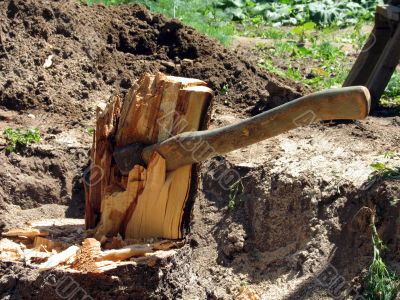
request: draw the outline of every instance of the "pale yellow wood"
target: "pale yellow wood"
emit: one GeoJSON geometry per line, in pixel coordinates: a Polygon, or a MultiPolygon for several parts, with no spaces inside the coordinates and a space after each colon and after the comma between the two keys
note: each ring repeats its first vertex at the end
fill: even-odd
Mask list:
{"type": "Polygon", "coordinates": [[[162,141],[170,137],[172,133],[173,128],[174,118],[176,107],[180,91],[182,84],[178,81],[174,82],[170,82],[166,81],[164,85],[162,99],[160,104],[160,108],[158,113],[158,117],[155,125],[158,127],[158,131],[157,142],[162,141]]]}
{"type": "Polygon", "coordinates": [[[142,77],[138,82],[138,89],[134,92],[128,95],[132,98],[126,98],[123,104],[119,125],[116,137],[116,144],[118,147],[139,141],[146,143],[152,143],[152,136],[154,128],[154,123],[157,116],[156,114],[161,100],[161,93],[157,91],[162,87],[161,83],[165,77],[165,75],[159,73],[156,75],[152,75],[148,74],[142,77]]]}
{"type": "Polygon", "coordinates": [[[76,256],[76,255],[80,248],[77,246],[72,246],[59,253],[52,256],[45,262],[40,265],[39,264],[39,269],[42,270],[46,270],[54,268],[61,264],[65,263],[67,261],[72,257],[76,256]]]}
{"type": "Polygon", "coordinates": [[[83,219],[62,218],[58,218],[60,219],[50,219],[36,220],[27,222],[27,225],[31,227],[58,227],[69,226],[67,227],[74,226],[82,228],[83,228],[85,224],[85,220],[83,219]]]}
{"type": "Polygon", "coordinates": [[[188,78],[172,76],[167,76],[167,80],[173,82],[178,82],[182,84],[186,87],[193,86],[204,86],[207,84],[204,81],[192,78],[188,78]]]}
{"type": "MultiPolygon", "coordinates": [[[[133,238],[160,237],[175,239],[182,238],[181,226],[184,210],[189,194],[191,179],[191,166],[185,166],[168,174],[158,194],[153,188],[150,198],[147,193],[145,197],[140,196],[138,204],[126,231],[126,238],[133,238]],[[133,231],[131,228],[137,228],[133,231]]],[[[181,88],[182,84],[175,83],[168,83],[164,84],[164,91],[161,104],[159,121],[157,125],[164,129],[159,128],[158,141],[162,141],[170,136],[181,132],[188,131],[198,130],[205,107],[212,93],[209,88],[202,86],[192,86],[181,88]]]]}
{"type": "Polygon", "coordinates": [[[165,161],[158,153],[154,153],[149,163],[147,170],[147,175],[144,189],[142,193],[138,198],[137,206],[127,226],[125,233],[125,238],[130,238],[147,237],[147,231],[150,230],[151,223],[156,216],[147,208],[151,205],[151,201],[158,197],[165,181],[166,170],[165,161]]]}
{"type": "Polygon", "coordinates": [[[54,250],[58,252],[66,248],[67,246],[66,244],[48,239],[43,237],[37,236],[36,236],[34,240],[33,247],[39,251],[41,251],[50,252],[54,250]]]}
{"type": "Polygon", "coordinates": [[[119,97],[113,97],[104,109],[98,108],[96,112],[97,114],[96,130],[93,136],[93,146],[91,152],[91,166],[89,179],[87,183],[89,188],[85,187],[85,218],[86,228],[89,229],[94,228],[96,220],[100,212],[102,199],[106,189],[110,183],[111,172],[112,154],[110,144],[110,138],[114,135],[117,128],[117,121],[120,114],[121,104],[119,97]]]}
{"type": "MultiPolygon", "coordinates": [[[[183,216],[190,190],[192,166],[186,166],[172,172],[166,173],[165,161],[158,153],[154,153],[146,169],[142,169],[145,178],[133,178],[130,173],[128,178],[120,175],[113,165],[108,172],[110,176],[107,188],[101,190],[100,200],[100,222],[96,225],[95,238],[100,239],[105,236],[111,237],[120,234],[126,239],[135,239],[161,237],[177,239],[183,237],[181,231],[183,216]]],[[[175,77],[158,73],[154,75],[146,74],[139,79],[128,93],[121,106],[118,121],[118,127],[113,138],[108,139],[109,146],[100,145],[109,149],[137,142],[152,144],[162,141],[181,132],[198,130],[204,117],[206,108],[212,96],[212,92],[203,81],[195,79],[175,77]]],[[[108,160],[104,162],[100,161],[102,165],[106,165],[108,160]]],[[[94,193],[88,193],[92,198],[94,193]]]]}
{"type": "MultiPolygon", "coordinates": [[[[191,179],[191,166],[185,166],[171,172],[168,176],[170,182],[168,198],[166,206],[166,210],[163,227],[163,237],[174,239],[182,238],[181,225],[183,218],[184,209],[189,195],[191,179]]],[[[182,100],[177,107],[177,117],[181,119],[175,121],[176,125],[173,132],[174,135],[182,132],[199,130],[201,119],[208,101],[212,94],[212,91],[208,88],[204,86],[194,86],[183,89],[180,96],[182,100]]]]}
{"type": "Polygon", "coordinates": [[[147,253],[153,252],[153,248],[149,245],[146,244],[142,245],[133,245],[125,247],[121,249],[110,250],[102,252],[100,256],[96,259],[99,260],[119,261],[128,259],[132,257],[136,257],[143,256],[147,253]]]}
{"type": "Polygon", "coordinates": [[[13,241],[6,238],[0,240],[0,260],[3,261],[18,261],[23,259],[24,257],[24,253],[23,253],[21,245],[13,241]]]}
{"type": "Polygon", "coordinates": [[[147,232],[149,236],[156,237],[164,237],[169,238],[164,235],[164,224],[165,220],[170,189],[173,179],[172,175],[167,177],[162,187],[159,195],[153,203],[149,204],[149,210],[154,212],[154,215],[158,217],[156,217],[151,224],[151,229],[147,232]]]}
{"type": "Polygon", "coordinates": [[[162,228],[163,230],[163,237],[166,238],[177,239],[182,237],[180,226],[183,211],[183,207],[187,200],[190,186],[191,174],[191,166],[184,166],[170,173],[168,176],[170,180],[170,184],[169,189],[166,206],[166,211],[162,228]]]}
{"type": "Polygon", "coordinates": [[[130,171],[126,190],[118,189],[106,194],[105,197],[102,201],[101,216],[101,220],[97,227],[95,236],[99,239],[104,235],[117,236],[121,228],[121,225],[125,218],[128,209],[133,202],[137,200],[138,194],[142,191],[146,176],[146,170],[141,166],[137,165],[130,171]]]}
{"type": "Polygon", "coordinates": [[[99,272],[98,268],[95,262],[101,254],[101,247],[100,242],[93,238],[86,238],[82,243],[82,245],[76,255],[73,261],[69,262],[73,268],[82,272],[90,272],[95,273],[99,272]]]}
{"type": "Polygon", "coordinates": [[[47,231],[34,228],[31,228],[27,229],[11,229],[1,234],[4,236],[9,237],[22,237],[33,238],[37,236],[48,236],[49,234],[49,232],[47,231]]]}

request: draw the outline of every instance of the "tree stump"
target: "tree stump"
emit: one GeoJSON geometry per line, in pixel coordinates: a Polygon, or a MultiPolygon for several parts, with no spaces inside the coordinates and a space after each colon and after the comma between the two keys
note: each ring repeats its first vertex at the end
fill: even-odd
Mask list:
{"type": "MultiPolygon", "coordinates": [[[[5,231],[0,239],[0,274],[6,278],[12,278],[18,274],[26,274],[27,281],[6,282],[6,286],[12,286],[10,293],[18,295],[22,298],[71,299],[108,299],[117,296],[122,299],[140,299],[168,297],[178,298],[182,290],[177,285],[184,287],[193,275],[190,263],[192,249],[182,240],[188,227],[192,206],[197,190],[197,167],[189,165],[167,172],[164,158],[154,151],[147,165],[135,165],[126,176],[121,173],[112,156],[116,148],[138,142],[150,145],[182,132],[203,129],[208,123],[208,108],[213,94],[203,81],[169,76],[159,73],[154,75],[144,74],[133,86],[123,101],[118,97],[113,97],[105,106],[97,108],[97,121],[91,154],[91,168],[85,179],[85,220],[75,219],[45,219],[28,222],[21,227],[5,231]]],[[[0,295],[4,291],[0,283],[0,295]]]]}
{"type": "Polygon", "coordinates": [[[124,176],[113,162],[112,155],[115,148],[137,143],[151,145],[183,132],[203,129],[207,121],[207,112],[212,96],[212,90],[206,87],[206,83],[200,80],[168,76],[159,73],[155,75],[146,74],[139,79],[130,90],[123,102],[115,96],[104,109],[98,108],[96,129],[93,140],[91,173],[86,192],[86,228],[95,230],[95,238],[100,239],[120,235],[126,239],[138,240],[151,238],[182,239],[190,217],[192,201],[197,188],[197,177],[195,168],[191,165],[184,166],[173,171],[167,171],[164,158],[156,152],[153,153],[147,166],[135,165],[128,176],[124,176]]]}

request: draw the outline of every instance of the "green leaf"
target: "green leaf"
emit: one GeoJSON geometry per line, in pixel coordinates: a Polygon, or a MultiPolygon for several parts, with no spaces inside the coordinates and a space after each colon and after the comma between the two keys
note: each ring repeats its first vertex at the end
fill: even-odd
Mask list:
{"type": "Polygon", "coordinates": [[[96,131],[95,128],[88,128],[87,131],[89,135],[93,135],[95,132],[96,131]]]}
{"type": "Polygon", "coordinates": [[[387,168],[385,164],[381,163],[374,163],[370,165],[373,169],[378,170],[385,170],[387,168]]]}
{"type": "Polygon", "coordinates": [[[39,130],[36,128],[27,129],[23,134],[20,129],[16,129],[8,128],[3,131],[3,132],[8,142],[6,149],[7,152],[14,152],[17,148],[18,147],[24,147],[29,144],[32,143],[38,142],[40,141],[40,137],[39,130]]]}
{"type": "Polygon", "coordinates": [[[305,30],[312,30],[316,27],[316,23],[315,23],[311,21],[308,22],[303,25],[303,26],[305,30]]]}
{"type": "Polygon", "coordinates": [[[225,8],[225,12],[227,16],[231,16],[232,19],[241,20],[245,18],[246,16],[241,8],[235,8],[231,7],[226,9],[225,8]]]}
{"type": "Polygon", "coordinates": [[[260,16],[255,16],[257,17],[253,17],[251,20],[253,24],[258,24],[262,22],[263,20],[264,19],[260,16]]]}
{"type": "Polygon", "coordinates": [[[238,8],[244,7],[246,4],[247,3],[243,0],[227,0],[226,3],[227,6],[234,6],[238,8]],[[231,5],[229,5],[230,3],[231,5]]]}

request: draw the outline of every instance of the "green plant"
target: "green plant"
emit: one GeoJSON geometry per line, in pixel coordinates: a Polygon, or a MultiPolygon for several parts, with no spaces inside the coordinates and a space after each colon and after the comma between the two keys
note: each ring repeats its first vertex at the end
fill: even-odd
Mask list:
{"type": "Polygon", "coordinates": [[[240,284],[241,287],[244,287],[249,285],[250,284],[246,281],[241,281],[240,284]]]}
{"type": "Polygon", "coordinates": [[[241,180],[239,180],[230,187],[229,192],[229,197],[228,208],[231,210],[235,208],[237,201],[238,196],[239,196],[244,193],[244,188],[243,184],[241,180]]]}
{"type": "Polygon", "coordinates": [[[343,27],[356,24],[364,20],[371,20],[374,15],[376,4],[381,1],[373,0],[356,0],[350,1],[338,0],[324,0],[320,1],[312,0],[280,0],[276,1],[270,0],[259,1],[255,0],[220,0],[216,2],[217,7],[222,10],[225,17],[226,18],[241,22],[249,18],[254,23],[261,24],[260,15],[264,21],[275,26],[289,25],[294,26],[301,25],[311,21],[320,27],[335,26],[343,27]]]}
{"type": "Polygon", "coordinates": [[[389,83],[381,100],[381,104],[386,107],[400,107],[400,72],[396,71],[393,75],[389,83]]]}
{"type": "Polygon", "coordinates": [[[362,23],[358,23],[354,28],[350,35],[351,43],[355,48],[357,51],[361,51],[365,44],[367,40],[368,36],[368,34],[361,31],[362,25],[362,23]]]}
{"type": "Polygon", "coordinates": [[[382,258],[382,254],[386,249],[386,248],[379,236],[377,232],[376,227],[374,223],[374,219],[372,216],[371,227],[372,231],[373,253],[373,260],[370,266],[367,274],[363,281],[364,297],[369,300],[391,300],[395,299],[400,287],[399,283],[399,279],[396,274],[388,269],[382,258]]]}
{"type": "Polygon", "coordinates": [[[300,44],[305,42],[306,34],[306,33],[312,30],[316,27],[316,25],[315,23],[310,21],[302,25],[300,25],[296,27],[291,31],[298,36],[300,44]]]}
{"type": "Polygon", "coordinates": [[[277,40],[286,38],[291,35],[290,34],[282,30],[280,30],[276,28],[270,27],[265,27],[267,28],[263,28],[259,36],[264,38],[277,40]]]}
{"type": "Polygon", "coordinates": [[[229,86],[228,84],[224,84],[222,88],[220,89],[220,93],[221,95],[225,95],[228,94],[229,90],[229,86]]]}
{"type": "Polygon", "coordinates": [[[14,152],[20,147],[24,147],[31,143],[39,142],[40,141],[40,137],[39,130],[35,128],[28,129],[23,132],[19,129],[6,128],[3,132],[7,141],[8,141],[8,146],[6,147],[6,151],[9,152],[14,152]]]}
{"type": "Polygon", "coordinates": [[[396,158],[397,156],[398,158],[398,154],[396,152],[390,151],[385,151],[387,152],[383,152],[385,153],[383,154],[385,158],[392,159],[396,158]]]}
{"type": "Polygon", "coordinates": [[[135,2],[134,1],[124,0],[89,0],[85,1],[89,4],[102,3],[105,5],[110,5],[123,4],[131,2],[135,2]]]}
{"type": "Polygon", "coordinates": [[[88,127],[87,132],[89,135],[93,135],[95,132],[96,131],[95,128],[89,128],[88,127]]]}
{"type": "Polygon", "coordinates": [[[279,28],[273,27],[269,24],[265,22],[261,16],[254,18],[246,19],[242,20],[237,26],[237,34],[248,37],[256,37],[275,40],[281,40],[292,37],[293,33],[285,28],[279,28]]]}
{"type": "Polygon", "coordinates": [[[378,162],[370,165],[374,170],[370,175],[370,179],[378,178],[389,179],[395,179],[400,178],[400,166],[396,166],[392,167],[385,164],[385,163],[378,162]]]}
{"type": "MultiPolygon", "coordinates": [[[[256,45],[256,49],[258,50],[261,57],[265,57],[265,61],[260,65],[269,71],[280,76],[296,81],[300,81],[310,86],[316,90],[324,89],[339,86],[341,86],[347,77],[350,66],[346,55],[340,47],[327,40],[321,39],[319,35],[316,37],[311,37],[307,43],[291,41],[276,42],[274,47],[267,47],[260,45],[256,45]],[[287,69],[280,67],[282,59],[284,59],[284,65],[289,66],[287,69]],[[299,65],[300,60],[305,68],[294,67],[299,65]],[[274,62],[278,62],[277,66],[274,62]]],[[[299,29],[300,38],[304,37],[301,30],[299,29]]]]}
{"type": "Polygon", "coordinates": [[[279,76],[283,77],[287,77],[285,71],[282,69],[278,67],[276,67],[272,59],[265,59],[260,65],[260,67],[264,68],[270,72],[279,76]]]}

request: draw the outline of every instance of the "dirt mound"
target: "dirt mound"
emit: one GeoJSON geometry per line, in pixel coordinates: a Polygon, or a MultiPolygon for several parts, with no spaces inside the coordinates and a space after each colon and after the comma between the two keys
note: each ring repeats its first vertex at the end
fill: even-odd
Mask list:
{"type": "Polygon", "coordinates": [[[18,1],[14,0],[1,2],[2,33],[0,53],[2,90],[0,96],[0,104],[9,109],[16,110],[31,108],[41,108],[45,111],[85,117],[92,108],[94,102],[107,99],[111,93],[125,92],[136,78],[144,72],[162,71],[172,75],[198,78],[207,81],[210,87],[218,92],[225,86],[229,89],[229,96],[218,95],[216,101],[235,107],[236,111],[251,108],[258,102],[268,103],[270,97],[278,96],[287,100],[299,95],[302,89],[291,88],[258,69],[244,59],[225,49],[217,43],[174,20],[169,20],[159,15],[152,15],[141,6],[137,5],[105,7],[99,6],[86,6],[74,1],[18,1]],[[45,60],[52,54],[52,66],[48,69],[43,67],[45,60]]]}
{"type": "Polygon", "coordinates": [[[16,154],[4,158],[0,179],[0,203],[14,204],[24,209],[28,209],[51,203],[66,205],[72,201],[76,202],[69,214],[75,216],[82,212],[82,205],[78,205],[81,194],[79,178],[87,161],[87,151],[92,139],[86,130],[93,125],[96,106],[101,102],[107,101],[111,95],[126,92],[137,77],[146,72],[162,71],[168,74],[203,79],[216,91],[215,101],[225,109],[235,111],[241,114],[250,111],[254,113],[265,108],[272,98],[285,102],[301,94],[301,88],[293,89],[278,80],[259,70],[251,63],[224,48],[216,42],[183,25],[177,21],[150,14],[144,7],[137,5],[105,7],[101,6],[87,6],[75,1],[13,1],[1,1],[0,50],[0,129],[17,126],[24,127],[39,127],[45,142],[39,145],[22,157],[16,154]],[[224,85],[228,90],[227,94],[218,92],[224,85]],[[52,64],[48,67],[43,67],[47,60],[52,64]]]}

